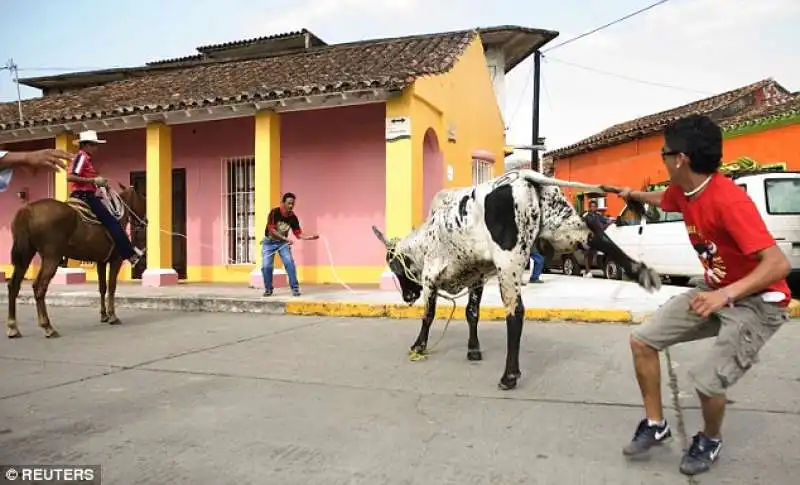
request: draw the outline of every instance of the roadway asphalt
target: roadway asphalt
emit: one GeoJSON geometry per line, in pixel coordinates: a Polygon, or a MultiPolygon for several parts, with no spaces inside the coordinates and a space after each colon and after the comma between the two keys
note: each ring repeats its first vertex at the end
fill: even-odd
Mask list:
{"type": "MultiPolygon", "coordinates": [[[[159,312],[120,309],[121,326],[102,325],[92,308],[50,308],[60,339],[46,340],[36,324],[31,306],[20,310],[21,340],[0,339],[0,463],[102,464],[105,484],[429,484],[686,484],[677,469],[680,456],[679,439],[644,462],[627,462],[620,453],[642,414],[627,346],[628,326],[603,324],[528,323],[523,336],[520,387],[504,393],[496,388],[505,357],[505,326],[487,321],[479,330],[484,353],[483,362],[466,361],[466,324],[456,321],[427,361],[408,362],[407,349],[417,335],[418,322],[402,320],[323,318],[257,315],[159,312]]],[[[763,350],[761,362],[731,391],[721,459],[711,473],[698,477],[701,484],[795,484],[800,473],[800,371],[796,349],[800,347],[800,323],[789,322],[763,350]]],[[[690,435],[701,424],[696,399],[686,385],[685,368],[700,358],[711,341],[683,345],[674,349],[690,435]]],[[[437,321],[430,342],[436,342],[444,325],[437,321]]]]}

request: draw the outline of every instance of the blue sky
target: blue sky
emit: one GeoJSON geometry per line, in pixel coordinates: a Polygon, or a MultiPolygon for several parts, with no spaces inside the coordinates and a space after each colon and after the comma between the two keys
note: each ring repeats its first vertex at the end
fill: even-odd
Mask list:
{"type": "MultiPolygon", "coordinates": [[[[307,0],[139,0],[132,2],[77,0],[62,3],[49,0],[0,0],[3,22],[0,33],[0,64],[13,57],[23,78],[77,70],[138,65],[148,61],[193,54],[196,46],[307,28],[329,43],[511,23],[560,31],[561,35],[550,46],[648,5],[655,0],[509,0],[489,2],[482,0],[307,0]]],[[[543,63],[541,130],[549,149],[569,144],[619,122],[675,106],[772,76],[791,91],[800,91],[800,63],[794,50],[800,43],[800,0],[671,0],[665,4],[550,53],[543,63]]],[[[530,142],[532,85],[529,60],[516,67],[507,77],[506,111],[510,143],[530,142]]],[[[7,71],[0,71],[0,101],[16,101],[16,88],[7,71]]],[[[38,96],[38,90],[22,87],[23,98],[38,96]]]]}

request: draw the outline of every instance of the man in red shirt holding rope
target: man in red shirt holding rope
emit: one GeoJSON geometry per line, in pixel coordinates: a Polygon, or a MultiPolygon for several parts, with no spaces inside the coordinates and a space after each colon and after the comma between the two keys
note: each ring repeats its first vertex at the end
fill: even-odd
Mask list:
{"type": "Polygon", "coordinates": [[[680,471],[688,476],[708,471],[721,449],[721,427],[727,400],[725,394],[757,361],[759,351],[789,317],[787,310],[791,297],[786,278],[791,269],[790,262],[778,247],[751,198],[731,180],[719,172],[722,156],[722,131],[708,116],[691,115],[673,123],[665,129],[662,157],[670,177],[670,185],[665,191],[649,192],[622,190],[621,197],[658,206],[665,212],[682,212],[689,237],[705,270],[705,283],[665,302],[648,321],[633,331],[630,340],[636,374],[643,398],[646,417],[639,423],[632,441],[622,451],[627,456],[640,455],[671,437],[671,430],[664,417],[662,408],[659,352],[675,344],[716,336],[716,341],[699,365],[689,370],[689,376],[700,399],[705,427],[692,438],[691,445],[681,460],[680,471]]]}

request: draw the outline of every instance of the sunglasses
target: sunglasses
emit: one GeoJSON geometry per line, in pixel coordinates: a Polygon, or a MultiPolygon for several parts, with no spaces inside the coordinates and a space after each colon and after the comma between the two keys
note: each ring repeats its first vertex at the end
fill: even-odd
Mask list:
{"type": "Polygon", "coordinates": [[[672,156],[680,154],[682,152],[673,150],[671,151],[666,151],[662,150],[661,152],[661,156],[662,160],[665,160],[667,156],[672,156]]]}

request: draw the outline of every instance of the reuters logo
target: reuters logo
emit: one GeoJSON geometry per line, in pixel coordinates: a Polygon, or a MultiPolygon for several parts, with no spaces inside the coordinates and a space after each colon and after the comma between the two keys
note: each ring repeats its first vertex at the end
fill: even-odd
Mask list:
{"type": "Polygon", "coordinates": [[[14,481],[19,477],[19,473],[16,469],[12,468],[9,468],[5,473],[5,478],[10,481],[14,481]]]}

